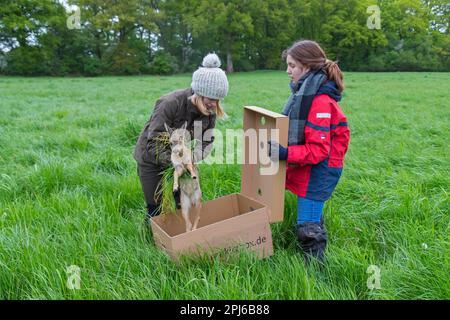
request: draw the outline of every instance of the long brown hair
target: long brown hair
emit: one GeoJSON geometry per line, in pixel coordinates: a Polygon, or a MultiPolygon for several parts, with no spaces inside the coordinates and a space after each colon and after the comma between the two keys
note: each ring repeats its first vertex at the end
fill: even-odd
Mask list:
{"type": "Polygon", "coordinates": [[[312,71],[321,70],[325,73],[328,79],[334,81],[336,84],[339,92],[342,92],[345,88],[343,80],[343,74],[338,65],[337,62],[327,59],[326,55],[324,51],[317,42],[309,40],[296,41],[290,48],[289,48],[284,51],[282,55],[282,59],[285,60],[289,54],[294,59],[312,71]]]}

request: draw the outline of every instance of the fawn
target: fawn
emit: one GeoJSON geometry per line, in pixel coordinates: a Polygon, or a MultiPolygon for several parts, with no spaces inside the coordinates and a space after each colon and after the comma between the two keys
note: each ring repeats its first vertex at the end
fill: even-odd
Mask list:
{"type": "Polygon", "coordinates": [[[200,218],[202,193],[201,192],[198,174],[198,167],[193,162],[191,150],[189,145],[190,141],[190,135],[188,130],[186,128],[188,123],[185,123],[182,128],[173,130],[165,124],[165,127],[170,136],[171,152],[171,161],[174,168],[174,179],[173,190],[174,194],[179,192],[182,215],[186,224],[186,232],[191,231],[196,229],[200,218]],[[195,211],[196,213],[193,225],[190,218],[190,211],[195,211]],[[186,172],[190,173],[190,177],[182,176],[186,172]]]}

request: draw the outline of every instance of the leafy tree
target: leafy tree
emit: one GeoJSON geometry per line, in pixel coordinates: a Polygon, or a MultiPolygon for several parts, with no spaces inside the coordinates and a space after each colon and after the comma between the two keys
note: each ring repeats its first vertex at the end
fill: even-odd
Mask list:
{"type": "Polygon", "coordinates": [[[362,70],[383,71],[387,70],[450,71],[450,7],[447,0],[377,0],[381,13],[381,30],[367,28],[367,8],[374,4],[373,0],[198,0],[71,0],[80,10],[80,28],[72,30],[67,27],[67,19],[71,13],[67,13],[60,0],[3,0],[0,10],[0,71],[9,74],[38,75],[46,74],[51,75],[82,74],[87,75],[116,74],[169,73],[195,70],[205,53],[213,50],[220,55],[226,71],[285,68],[279,54],[296,40],[309,39],[318,41],[328,53],[329,58],[339,60],[342,68],[346,70],[362,70]]]}
{"type": "Polygon", "coordinates": [[[282,64],[283,68],[285,64],[281,62],[281,52],[285,49],[292,43],[292,39],[295,39],[295,26],[297,22],[297,16],[287,0],[261,1],[254,0],[251,6],[252,9],[251,14],[254,27],[254,31],[253,36],[249,38],[249,42],[248,59],[252,60],[256,69],[274,69],[279,68],[282,64]]]}
{"type": "Polygon", "coordinates": [[[233,59],[239,58],[247,40],[253,36],[254,27],[252,18],[249,12],[252,2],[245,0],[230,0],[226,1],[206,0],[201,0],[199,6],[189,14],[189,20],[192,24],[192,28],[194,36],[199,36],[208,38],[218,47],[218,51],[226,55],[226,68],[229,73],[234,72],[233,59]]]}

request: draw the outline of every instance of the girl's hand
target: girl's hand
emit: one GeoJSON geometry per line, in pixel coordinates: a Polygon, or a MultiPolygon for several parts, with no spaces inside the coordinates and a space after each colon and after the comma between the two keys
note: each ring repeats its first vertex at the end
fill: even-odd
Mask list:
{"type": "Polygon", "coordinates": [[[268,141],[268,148],[269,156],[272,161],[287,160],[288,154],[288,148],[286,148],[279,144],[278,142],[271,140],[272,141],[268,141]]]}

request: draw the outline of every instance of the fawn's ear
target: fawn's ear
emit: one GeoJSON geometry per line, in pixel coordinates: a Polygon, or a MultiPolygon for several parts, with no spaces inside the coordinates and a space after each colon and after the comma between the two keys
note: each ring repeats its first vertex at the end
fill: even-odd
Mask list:
{"type": "Polygon", "coordinates": [[[169,134],[170,136],[172,134],[173,130],[168,126],[166,122],[164,124],[166,130],[169,134]]]}
{"type": "Polygon", "coordinates": [[[187,126],[187,122],[186,120],[182,127],[183,130],[186,130],[187,126]]]}

